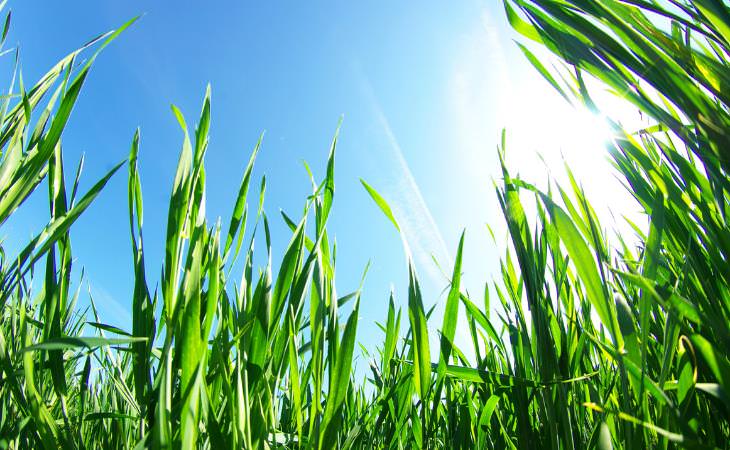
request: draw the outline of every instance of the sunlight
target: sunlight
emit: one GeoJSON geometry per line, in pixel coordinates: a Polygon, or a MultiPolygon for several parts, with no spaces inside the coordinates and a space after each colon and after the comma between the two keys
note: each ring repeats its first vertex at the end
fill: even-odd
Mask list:
{"type": "MultiPolygon", "coordinates": [[[[620,182],[610,161],[607,145],[611,142],[613,133],[605,116],[596,114],[581,106],[573,106],[560,96],[520,54],[508,54],[505,50],[510,43],[498,34],[490,16],[484,13],[478,27],[464,35],[454,66],[448,90],[452,123],[450,141],[455,143],[454,164],[458,164],[460,208],[453,209],[459,225],[467,228],[471,245],[502,255],[509,240],[502,238],[508,235],[501,209],[493,190],[491,180],[499,184],[502,177],[495,148],[502,128],[506,130],[506,158],[509,171],[541,189],[547,189],[549,180],[569,189],[570,184],[565,167],[566,163],[586,192],[603,225],[612,230],[628,230],[621,235],[630,240],[633,232],[621,217],[626,215],[636,221],[636,203],[620,182]],[[492,241],[484,228],[486,224],[494,231],[496,239],[492,241]]],[[[634,127],[636,112],[622,100],[587,80],[592,98],[608,117],[634,127]]],[[[469,292],[480,292],[484,282],[492,277],[499,277],[500,267],[474,253],[466,253],[464,283],[469,292]]],[[[470,358],[474,355],[468,332],[457,330],[456,341],[470,358]]],[[[535,205],[526,194],[524,206],[528,217],[536,217],[535,205]]],[[[550,60],[550,56],[544,52],[539,56],[550,60]]],[[[442,228],[448,230],[450,224],[442,222],[442,228]]],[[[449,215],[438,215],[440,221],[449,215]]]]}
{"type": "MultiPolygon", "coordinates": [[[[457,144],[464,182],[478,197],[473,200],[483,205],[483,195],[491,195],[483,189],[491,178],[498,180],[501,176],[494,150],[501,128],[507,130],[506,155],[509,171],[542,188],[546,188],[549,179],[564,185],[569,183],[565,169],[566,163],[585,188],[602,218],[609,218],[611,211],[618,219],[622,215],[631,215],[636,208],[634,201],[614,175],[607,148],[612,139],[612,131],[606,117],[619,121],[631,129],[638,128],[639,120],[635,109],[590,78],[585,79],[588,90],[604,116],[597,114],[580,105],[572,106],[531,67],[522,54],[505,52],[511,42],[496,32],[493,19],[485,11],[476,29],[466,35],[455,65],[449,92],[454,120],[454,140],[457,144]]],[[[489,223],[494,226],[501,214],[498,205],[490,200],[489,223]]],[[[549,52],[532,49],[549,66],[558,61],[549,52]]]]}
{"type": "Polygon", "coordinates": [[[636,114],[628,105],[608,92],[596,89],[591,91],[595,101],[606,114],[597,114],[580,105],[571,106],[536,74],[528,84],[512,91],[516,100],[511,102],[507,115],[507,164],[513,172],[541,188],[547,188],[548,179],[565,187],[570,186],[565,166],[571,170],[577,181],[585,190],[600,218],[612,227],[623,228],[625,224],[622,216],[635,217],[636,203],[617,177],[610,159],[609,149],[614,136],[606,116],[628,126],[637,123],[636,114]]]}

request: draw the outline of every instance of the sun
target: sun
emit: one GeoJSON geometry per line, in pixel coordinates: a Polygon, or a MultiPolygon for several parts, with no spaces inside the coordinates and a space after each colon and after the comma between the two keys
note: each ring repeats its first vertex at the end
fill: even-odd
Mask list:
{"type": "Polygon", "coordinates": [[[608,92],[595,89],[592,93],[601,113],[593,111],[582,105],[569,104],[537,75],[531,80],[517,89],[513,86],[509,93],[509,99],[501,102],[505,110],[507,137],[507,163],[511,172],[543,189],[548,189],[548,183],[556,183],[570,190],[569,170],[590,199],[593,207],[601,219],[618,227],[624,226],[622,216],[635,218],[636,205],[634,199],[629,195],[613,167],[610,154],[616,135],[611,122],[627,124],[627,130],[637,126],[637,114],[622,101],[608,92]]]}

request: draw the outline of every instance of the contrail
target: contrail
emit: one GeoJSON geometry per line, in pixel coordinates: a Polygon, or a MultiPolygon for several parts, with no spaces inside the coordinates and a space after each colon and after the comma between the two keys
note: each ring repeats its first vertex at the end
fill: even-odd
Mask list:
{"type": "Polygon", "coordinates": [[[404,156],[403,151],[374,93],[371,85],[360,69],[358,70],[362,83],[363,88],[379,123],[383,128],[396,164],[395,170],[402,176],[394,181],[391,186],[386,187],[387,197],[394,212],[407,242],[419,264],[427,273],[430,279],[438,285],[443,285],[445,280],[431,259],[431,255],[443,266],[449,268],[453,266],[453,261],[440,231],[424,199],[417,183],[404,156]]]}

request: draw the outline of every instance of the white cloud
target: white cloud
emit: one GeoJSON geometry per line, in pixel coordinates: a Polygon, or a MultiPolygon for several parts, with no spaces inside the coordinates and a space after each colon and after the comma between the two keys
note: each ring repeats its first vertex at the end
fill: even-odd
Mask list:
{"type": "Polygon", "coordinates": [[[111,322],[105,322],[119,327],[123,329],[130,329],[132,322],[132,318],[130,311],[131,305],[125,306],[115,299],[113,295],[107,291],[99,282],[88,281],[88,289],[89,295],[94,299],[94,303],[98,311],[100,318],[116,318],[111,322]]]}
{"type": "Polygon", "coordinates": [[[395,166],[392,170],[401,176],[388,180],[389,184],[380,188],[381,192],[387,200],[392,208],[401,229],[405,243],[406,251],[410,253],[420,269],[424,270],[430,279],[438,286],[443,285],[445,280],[432,260],[432,254],[443,267],[453,267],[453,262],[438,226],[435,221],[424,199],[420,189],[411,171],[402,149],[378,100],[374,93],[371,85],[364,74],[360,73],[363,88],[370,101],[372,109],[386,136],[391,156],[395,166]]]}

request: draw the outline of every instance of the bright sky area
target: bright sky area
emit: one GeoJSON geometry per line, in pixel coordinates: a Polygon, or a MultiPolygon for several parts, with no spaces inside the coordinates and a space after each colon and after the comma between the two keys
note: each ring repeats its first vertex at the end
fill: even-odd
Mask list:
{"type": "MultiPolygon", "coordinates": [[[[86,0],[72,2],[10,1],[14,19],[8,44],[20,46],[23,75],[29,85],[65,54],[140,13],[145,15],[106,50],[96,62],[63,139],[67,167],[73,167],[82,153],[86,154],[82,191],[127,155],[135,127],[141,127],[141,170],[145,207],[144,231],[150,280],[158,280],[162,263],[167,202],[183,136],[169,108],[174,102],[194,126],[208,81],[212,86],[212,129],[207,160],[209,221],[229,216],[244,166],[261,131],[267,134],[253,175],[267,178],[266,210],[271,219],[275,262],[280,258],[291,234],[279,217],[279,209],[297,217],[311,188],[302,161],[308,162],[319,179],[323,174],[329,145],[340,116],[344,117],[337,154],[335,207],[328,227],[338,245],[337,290],[342,295],[357,288],[366,262],[373,261],[363,289],[359,340],[367,347],[382,339],[374,321],[384,321],[391,285],[399,305],[406,306],[406,263],[399,237],[358,182],[363,177],[391,203],[413,250],[427,306],[444,301],[446,281],[430,258],[432,254],[448,272],[462,229],[466,229],[465,286],[480,305],[484,283],[496,275],[507,236],[492,182],[500,176],[496,149],[503,126],[508,130],[508,163],[512,172],[544,185],[547,171],[562,174],[562,155],[580,177],[595,204],[612,207],[617,216],[633,209],[611,171],[602,143],[605,136],[600,120],[569,107],[525,60],[515,43],[500,2],[227,2],[86,0]],[[491,240],[486,224],[495,230],[496,243],[491,240]]],[[[119,173],[72,231],[75,267],[83,268],[103,321],[128,328],[131,321],[132,263],[127,214],[126,173],[119,173]]],[[[45,187],[1,231],[12,254],[23,239],[39,231],[48,218],[45,187]]],[[[438,309],[429,324],[434,331],[441,323],[438,309]]]]}

